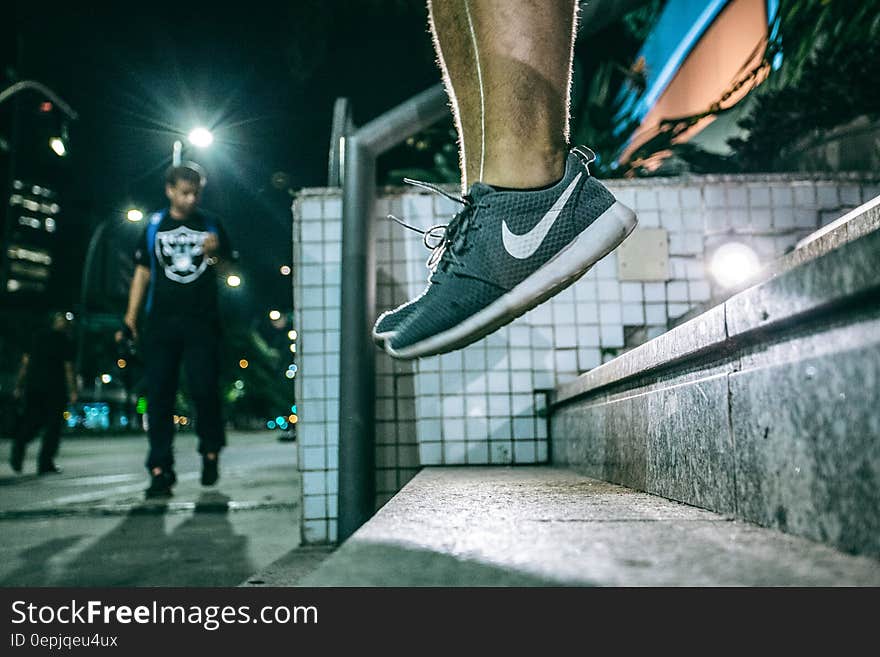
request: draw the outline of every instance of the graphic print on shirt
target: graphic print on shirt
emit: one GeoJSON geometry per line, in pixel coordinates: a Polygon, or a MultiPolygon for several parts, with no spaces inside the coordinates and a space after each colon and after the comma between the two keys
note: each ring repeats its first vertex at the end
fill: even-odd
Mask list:
{"type": "Polygon", "coordinates": [[[186,284],[197,280],[206,269],[208,265],[208,259],[204,253],[203,244],[210,232],[193,230],[184,225],[169,231],[161,231],[156,234],[155,253],[158,263],[163,269],[167,278],[176,282],[186,284]]]}

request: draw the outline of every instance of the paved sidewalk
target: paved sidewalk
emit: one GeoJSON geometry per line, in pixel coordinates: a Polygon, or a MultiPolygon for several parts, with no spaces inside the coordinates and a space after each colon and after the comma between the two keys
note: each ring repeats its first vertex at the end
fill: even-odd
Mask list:
{"type": "Polygon", "coordinates": [[[234,586],[299,546],[299,475],[296,468],[296,444],[278,442],[275,432],[231,433],[228,448],[221,454],[221,478],[216,487],[204,488],[199,484],[200,458],[195,452],[195,434],[179,434],[176,439],[178,483],[173,497],[166,501],[143,499],[148,480],[143,464],[146,447],[146,436],[64,437],[57,462],[64,473],[40,477],[33,475],[38,444],[31,444],[23,475],[15,475],[7,463],[10,441],[0,441],[0,580],[1,586],[234,586]]]}
{"type": "MultiPolygon", "coordinates": [[[[322,564],[295,583],[304,586],[875,586],[880,585],[880,560],[848,555],[827,546],[644,493],[578,475],[568,470],[544,466],[425,468],[322,564]]],[[[278,570],[265,577],[267,586],[284,579],[278,570]]]]}

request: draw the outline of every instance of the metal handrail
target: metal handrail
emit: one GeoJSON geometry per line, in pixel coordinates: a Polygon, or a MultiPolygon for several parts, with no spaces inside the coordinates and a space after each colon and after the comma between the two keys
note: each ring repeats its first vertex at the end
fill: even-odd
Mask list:
{"type": "Polygon", "coordinates": [[[345,540],[373,515],[375,488],[375,348],[370,339],[370,328],[375,318],[375,224],[372,211],[376,187],[375,174],[377,157],[415,133],[432,125],[449,114],[448,100],[442,85],[437,84],[354,131],[343,135],[338,144],[345,148],[336,162],[344,162],[343,182],[340,363],[339,447],[338,540],[345,540]]]}

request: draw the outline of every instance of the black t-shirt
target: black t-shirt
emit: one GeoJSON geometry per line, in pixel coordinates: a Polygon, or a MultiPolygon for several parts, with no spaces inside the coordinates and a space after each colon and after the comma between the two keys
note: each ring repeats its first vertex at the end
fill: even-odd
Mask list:
{"type": "Polygon", "coordinates": [[[151,274],[146,303],[148,315],[151,319],[176,316],[215,318],[218,312],[217,293],[217,275],[210,259],[203,253],[202,246],[209,233],[217,234],[220,248],[214,257],[229,259],[233,254],[226,232],[216,218],[200,210],[196,210],[184,220],[174,220],[166,210],[151,216],[135,251],[134,258],[135,263],[150,268],[151,274]],[[152,233],[154,237],[152,244],[148,244],[148,236],[152,233]]]}
{"type": "Polygon", "coordinates": [[[64,394],[67,387],[64,363],[74,361],[74,350],[73,341],[63,331],[45,330],[35,334],[29,352],[29,361],[27,369],[26,386],[27,390],[46,391],[54,393],[64,394]]]}

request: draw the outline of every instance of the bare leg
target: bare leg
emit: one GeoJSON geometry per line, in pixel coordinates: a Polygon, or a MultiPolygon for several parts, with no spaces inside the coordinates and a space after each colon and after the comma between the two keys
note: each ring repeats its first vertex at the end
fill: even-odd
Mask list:
{"type": "Polygon", "coordinates": [[[504,187],[521,188],[539,187],[558,181],[563,175],[569,123],[569,95],[577,3],[573,0],[428,0],[430,24],[446,88],[452,105],[458,131],[463,190],[476,181],[504,187]]]}

